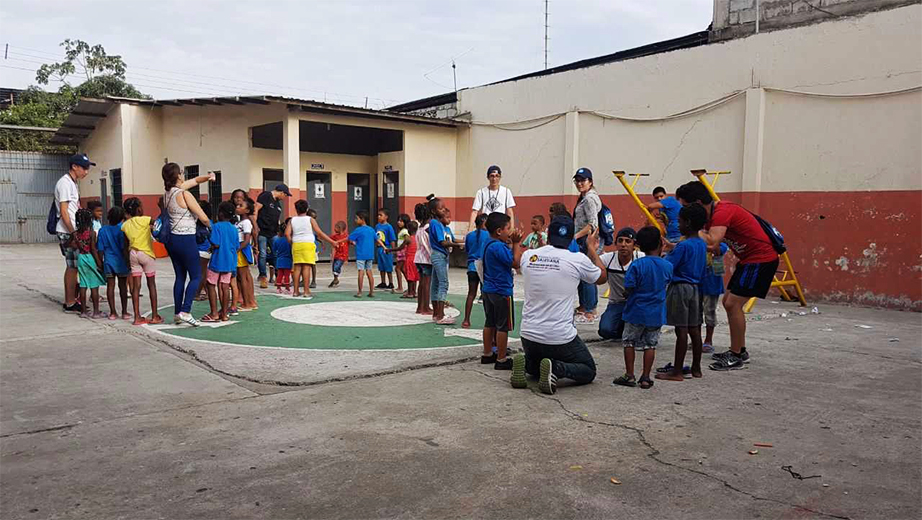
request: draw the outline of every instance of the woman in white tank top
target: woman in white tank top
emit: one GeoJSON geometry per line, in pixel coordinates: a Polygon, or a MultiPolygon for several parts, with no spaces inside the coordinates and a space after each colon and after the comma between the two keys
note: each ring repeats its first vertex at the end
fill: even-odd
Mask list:
{"type": "Polygon", "coordinates": [[[334,247],[337,243],[321,230],[314,219],[307,215],[308,205],[305,200],[297,200],[294,205],[298,215],[292,218],[286,229],[286,237],[292,245],[292,256],[293,266],[292,270],[293,296],[299,296],[299,277],[303,278],[304,298],[313,299],[310,290],[310,266],[316,264],[317,254],[315,241],[317,236],[334,247]]]}

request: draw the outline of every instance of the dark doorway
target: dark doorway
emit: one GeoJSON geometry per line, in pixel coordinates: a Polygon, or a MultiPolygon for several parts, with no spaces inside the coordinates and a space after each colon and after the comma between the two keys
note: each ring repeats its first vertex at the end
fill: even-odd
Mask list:
{"type": "MultiPolygon", "coordinates": [[[[332,234],[331,173],[323,173],[307,172],[307,201],[310,208],[314,209],[317,213],[317,225],[328,235],[332,234]]],[[[329,260],[331,256],[331,252],[329,244],[323,244],[323,252],[317,257],[321,260],[329,260]]]]}
{"type": "Polygon", "coordinates": [[[370,174],[357,174],[349,173],[347,176],[347,211],[348,209],[347,221],[350,232],[355,228],[354,217],[357,211],[363,210],[369,214],[369,222],[366,223],[374,228],[375,220],[371,214],[370,174]]]}
{"type": "Polygon", "coordinates": [[[211,207],[212,217],[212,221],[217,221],[218,209],[223,197],[222,194],[222,171],[214,171],[215,176],[215,180],[209,182],[208,192],[209,194],[209,203],[211,207]]]}
{"type": "MultiPolygon", "coordinates": [[[[262,187],[263,191],[272,191],[278,184],[283,183],[284,175],[284,171],[280,169],[273,169],[263,168],[263,185],[262,187]]],[[[282,203],[283,209],[281,218],[283,220],[288,218],[288,203],[282,203]]]]}
{"type": "Polygon", "coordinates": [[[396,223],[399,213],[399,172],[394,171],[383,173],[384,179],[383,208],[387,210],[389,215],[389,222],[396,228],[396,223]]]}
{"type": "Polygon", "coordinates": [[[100,188],[101,194],[100,201],[102,205],[103,215],[103,222],[107,222],[107,219],[105,215],[107,215],[109,208],[109,199],[107,185],[107,180],[104,178],[100,178],[100,188]]]}

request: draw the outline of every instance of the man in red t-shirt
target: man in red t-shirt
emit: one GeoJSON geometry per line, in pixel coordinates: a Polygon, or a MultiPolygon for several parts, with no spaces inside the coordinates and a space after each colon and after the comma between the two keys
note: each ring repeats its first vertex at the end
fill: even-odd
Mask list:
{"type": "Polygon", "coordinates": [[[767,235],[753,214],[737,204],[724,201],[714,201],[706,187],[699,180],[682,185],[676,192],[676,198],[684,205],[698,203],[706,208],[709,220],[699,234],[711,251],[719,254],[719,243],[725,242],[739,259],[723,300],[729,323],[731,345],[729,351],[714,355],[710,368],[716,370],[732,370],[741,368],[750,357],[745,348],[746,317],[742,307],[751,297],[766,298],[779,264],[779,257],[767,235]]]}

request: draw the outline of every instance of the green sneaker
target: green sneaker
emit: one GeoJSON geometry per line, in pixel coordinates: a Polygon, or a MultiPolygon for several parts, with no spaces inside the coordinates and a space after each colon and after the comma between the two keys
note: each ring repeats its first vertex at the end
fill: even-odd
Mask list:
{"type": "Polygon", "coordinates": [[[516,354],[512,359],[513,364],[512,367],[512,375],[510,381],[513,388],[527,388],[527,382],[525,372],[525,354],[516,354]]]}
{"type": "Polygon", "coordinates": [[[554,374],[552,368],[552,360],[548,358],[543,358],[540,363],[539,384],[539,389],[546,394],[555,394],[557,389],[557,378],[554,374]]]}

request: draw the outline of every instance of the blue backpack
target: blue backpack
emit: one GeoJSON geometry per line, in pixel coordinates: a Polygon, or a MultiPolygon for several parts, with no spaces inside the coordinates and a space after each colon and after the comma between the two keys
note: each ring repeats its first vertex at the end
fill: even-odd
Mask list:
{"type": "Polygon", "coordinates": [[[166,247],[168,243],[171,235],[171,222],[168,210],[168,204],[164,198],[164,203],[159,217],[155,221],[151,231],[152,237],[166,247]]]}
{"type": "Polygon", "coordinates": [[[614,243],[615,233],[615,225],[612,213],[608,207],[603,202],[601,208],[598,213],[599,235],[600,243],[605,246],[609,246],[614,243]]]}
{"type": "Polygon", "coordinates": [[[750,213],[757,221],[767,236],[775,252],[780,255],[786,252],[786,248],[783,235],[771,224],[759,216],[751,212],[750,213]]]}

